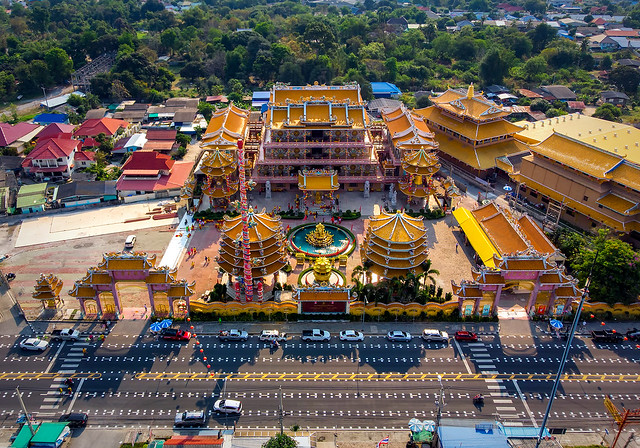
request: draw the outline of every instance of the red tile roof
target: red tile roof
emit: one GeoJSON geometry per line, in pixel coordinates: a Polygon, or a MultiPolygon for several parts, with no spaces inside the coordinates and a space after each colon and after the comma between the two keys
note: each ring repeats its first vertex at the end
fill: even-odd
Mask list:
{"type": "Polygon", "coordinates": [[[43,128],[37,135],[38,139],[41,139],[57,137],[61,134],[65,134],[72,135],[75,125],[56,123],[52,123],[43,128]]]}
{"type": "MultiPolygon", "coordinates": [[[[172,167],[171,171],[169,175],[161,175],[159,179],[139,179],[127,177],[127,172],[123,172],[116,184],[117,191],[150,191],[171,190],[181,188],[184,184],[188,177],[195,162],[175,162],[172,167]]],[[[139,151],[133,153],[131,159],[134,155],[144,153],[139,151]]],[[[154,151],[149,154],[157,154],[154,151]]]]}
{"type": "Polygon", "coordinates": [[[11,125],[7,123],[0,123],[0,146],[7,146],[13,143],[22,137],[27,135],[35,130],[40,126],[36,124],[28,123],[24,122],[20,122],[15,125],[11,125]]]}
{"type": "Polygon", "coordinates": [[[520,95],[521,95],[528,98],[542,98],[543,96],[537,93],[527,89],[519,89],[519,91],[520,95]]]}
{"type": "Polygon", "coordinates": [[[146,140],[166,140],[175,141],[177,133],[177,130],[153,129],[148,129],[146,135],[146,140]]]}
{"type": "Polygon", "coordinates": [[[77,136],[85,136],[94,137],[102,133],[108,136],[112,136],[117,132],[120,127],[126,128],[129,124],[127,121],[104,117],[100,119],[90,119],[85,121],[74,133],[77,136]]]}
{"type": "Polygon", "coordinates": [[[567,101],[567,104],[570,109],[577,110],[582,110],[586,108],[586,107],[583,101],[567,101]]]}
{"type": "Polygon", "coordinates": [[[610,37],[640,37],[639,31],[637,30],[624,30],[614,29],[612,30],[605,30],[605,35],[609,36],[610,37]]]}
{"type": "Polygon", "coordinates": [[[74,159],[78,161],[95,161],[95,153],[91,151],[80,151],[75,154],[74,159]]]}
{"type": "Polygon", "coordinates": [[[22,164],[23,167],[32,167],[32,160],[53,160],[68,157],[75,151],[79,151],[81,143],[80,141],[74,140],[55,138],[48,138],[50,139],[39,140],[36,146],[26,157],[22,164]]]}
{"type": "Polygon", "coordinates": [[[165,171],[171,170],[175,163],[168,155],[159,154],[152,151],[137,151],[132,154],[122,167],[123,173],[126,175],[129,170],[133,171],[140,170],[167,170],[165,171]]]}

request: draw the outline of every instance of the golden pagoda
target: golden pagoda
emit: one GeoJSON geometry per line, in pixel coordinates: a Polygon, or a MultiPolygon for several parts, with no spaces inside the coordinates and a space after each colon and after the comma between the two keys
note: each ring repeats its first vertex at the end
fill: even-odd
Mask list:
{"type": "Polygon", "coordinates": [[[370,217],[370,221],[365,233],[365,237],[361,247],[361,257],[363,263],[369,261],[371,265],[370,271],[379,276],[385,278],[401,277],[411,272],[416,274],[421,272],[420,267],[427,258],[428,253],[427,246],[427,233],[421,218],[413,218],[403,212],[389,213],[381,210],[381,215],[370,217]]]}
{"type": "Polygon", "coordinates": [[[514,135],[524,128],[507,121],[510,111],[474,91],[473,83],[467,90],[450,89],[439,95],[430,98],[434,105],[426,108],[415,110],[414,113],[422,117],[430,129],[434,130],[440,142],[439,156],[482,178],[491,173],[496,167],[496,158],[527,151],[527,146],[514,139],[514,135]]]}
{"type": "MultiPolygon", "coordinates": [[[[257,214],[250,208],[248,213],[250,249],[251,253],[252,275],[254,279],[263,278],[277,272],[287,264],[284,240],[284,233],[279,216],[270,216],[263,211],[257,214]]],[[[220,250],[216,261],[223,270],[235,276],[242,275],[244,263],[242,249],[242,220],[240,215],[233,218],[225,216],[220,240],[220,250]]]]}
{"type": "Polygon", "coordinates": [[[398,182],[398,189],[409,197],[410,203],[413,198],[427,198],[435,193],[436,189],[439,185],[432,178],[441,167],[435,151],[438,147],[438,143],[434,139],[434,135],[430,130],[422,117],[407,110],[403,105],[396,109],[382,114],[388,134],[389,139],[392,144],[391,153],[392,162],[389,166],[401,166],[403,173],[398,182]]]}
{"type": "Polygon", "coordinates": [[[236,153],[238,141],[246,139],[249,116],[249,112],[231,104],[227,107],[214,112],[206,130],[202,137],[201,147],[205,150],[192,176],[187,181],[183,189],[183,196],[193,197],[197,184],[201,185],[203,194],[209,198],[210,205],[217,205],[220,200],[224,203],[238,191],[237,164],[237,157],[236,153]]]}
{"type": "Polygon", "coordinates": [[[44,275],[46,274],[40,274],[40,276],[36,282],[33,298],[40,300],[42,299],[43,307],[56,309],[57,305],[61,303],[60,292],[63,286],[63,282],[56,276],[52,274],[44,275]]]}

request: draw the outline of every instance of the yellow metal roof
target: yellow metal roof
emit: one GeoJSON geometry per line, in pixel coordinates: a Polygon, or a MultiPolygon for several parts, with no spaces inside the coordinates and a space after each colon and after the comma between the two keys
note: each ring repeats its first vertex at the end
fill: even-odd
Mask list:
{"type": "Polygon", "coordinates": [[[533,220],[530,216],[524,214],[518,221],[518,223],[526,235],[528,240],[533,246],[536,251],[542,254],[550,254],[555,253],[557,249],[546,236],[542,229],[533,220]]]}
{"type": "Polygon", "coordinates": [[[415,174],[424,174],[437,172],[440,167],[440,164],[437,155],[433,152],[426,151],[423,149],[419,149],[418,151],[404,152],[402,166],[405,171],[415,174]],[[409,170],[410,166],[414,168],[414,170],[409,170]]]}
{"type": "Polygon", "coordinates": [[[270,95],[270,102],[278,104],[286,104],[288,99],[289,102],[302,102],[312,100],[326,100],[336,102],[344,102],[348,100],[352,104],[362,102],[358,85],[342,86],[310,85],[304,86],[289,86],[276,84],[272,89],[270,95]]]}
{"type": "Polygon", "coordinates": [[[632,189],[636,191],[636,192],[640,192],[640,166],[630,164],[625,161],[617,166],[611,173],[611,180],[616,182],[624,186],[632,189]]]}
{"type": "Polygon", "coordinates": [[[205,171],[208,168],[219,169],[231,166],[235,163],[234,156],[227,151],[222,151],[218,149],[215,149],[211,151],[206,151],[205,155],[202,158],[202,163],[201,170],[206,174],[210,174],[205,171]]]}
{"type": "Polygon", "coordinates": [[[244,137],[248,122],[249,112],[231,104],[227,107],[219,110],[213,113],[212,117],[202,138],[201,147],[220,147],[224,148],[236,146],[238,140],[244,137]]]}
{"type": "Polygon", "coordinates": [[[470,145],[465,144],[454,138],[439,133],[438,139],[440,143],[439,150],[475,169],[484,170],[492,168],[496,166],[496,159],[503,156],[520,153],[524,152],[528,150],[528,146],[516,140],[509,140],[481,147],[474,148],[470,145]]]}
{"type": "Polygon", "coordinates": [[[388,213],[383,210],[380,215],[370,217],[369,227],[368,230],[374,236],[391,243],[397,242],[404,243],[417,241],[427,234],[422,218],[412,218],[404,212],[388,213]]]}
{"type": "Polygon", "coordinates": [[[304,191],[335,191],[339,189],[340,185],[337,179],[337,172],[333,170],[303,170],[298,173],[298,187],[304,191]]]}
{"type": "Polygon", "coordinates": [[[441,108],[459,116],[472,118],[475,120],[489,120],[509,115],[509,113],[503,110],[502,107],[480,94],[475,94],[472,84],[467,91],[449,89],[441,95],[430,97],[431,101],[439,108],[441,108]]]}
{"type": "Polygon", "coordinates": [[[495,247],[498,248],[500,255],[514,253],[524,251],[528,249],[528,244],[518,232],[503,211],[497,208],[494,203],[490,203],[482,207],[471,212],[477,221],[481,225],[495,247]]]}
{"type": "Polygon", "coordinates": [[[493,259],[494,254],[499,256],[500,254],[498,250],[493,244],[490,239],[476,219],[470,211],[464,208],[459,207],[453,211],[453,215],[467,237],[472,246],[480,258],[486,266],[491,268],[495,267],[493,259]]]}
{"type": "MultiPolygon", "coordinates": [[[[255,213],[251,208],[248,213],[248,222],[250,223],[249,234],[249,238],[251,242],[264,241],[276,235],[282,235],[282,227],[279,216],[273,217],[265,213],[264,210],[260,213],[255,213]]],[[[242,238],[242,220],[241,215],[232,218],[225,215],[222,230],[224,235],[234,241],[242,238]]]]}
{"type": "Polygon", "coordinates": [[[630,201],[624,198],[613,193],[610,193],[605,196],[597,200],[597,202],[605,207],[610,209],[618,213],[625,215],[634,214],[639,212],[638,206],[637,202],[630,201]]]}
{"type": "Polygon", "coordinates": [[[477,123],[466,120],[458,120],[446,115],[436,106],[431,106],[426,108],[416,110],[415,113],[423,117],[428,120],[438,124],[471,140],[479,141],[507,135],[513,135],[522,130],[522,127],[501,119],[487,123],[477,123]]]}
{"type": "Polygon", "coordinates": [[[623,157],[627,160],[636,164],[640,164],[640,129],[625,124],[617,123],[580,114],[572,114],[530,123],[519,123],[526,128],[518,133],[518,138],[534,143],[543,141],[555,133],[561,134],[611,153],[618,157],[623,157]]]}

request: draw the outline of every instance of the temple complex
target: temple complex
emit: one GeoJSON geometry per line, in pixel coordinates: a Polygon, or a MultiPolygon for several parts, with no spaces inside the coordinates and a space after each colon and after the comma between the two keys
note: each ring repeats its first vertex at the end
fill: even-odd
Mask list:
{"type": "Polygon", "coordinates": [[[205,150],[194,172],[185,185],[183,196],[192,198],[198,186],[202,189],[203,201],[207,208],[220,206],[224,207],[229,203],[229,199],[238,191],[239,185],[237,170],[237,149],[238,141],[246,138],[249,112],[239,108],[232,104],[225,108],[214,112],[202,139],[201,147],[205,150]]]}
{"type": "Polygon", "coordinates": [[[509,114],[505,109],[480,94],[475,93],[472,84],[466,92],[462,90],[450,89],[439,95],[429,98],[435,105],[414,111],[416,115],[421,116],[429,127],[435,132],[439,145],[439,157],[481,178],[485,178],[495,170],[496,158],[526,151],[527,147],[513,137],[523,128],[506,120],[509,114]]]}
{"type": "Polygon", "coordinates": [[[529,291],[525,309],[532,314],[560,314],[571,301],[580,297],[581,292],[577,285],[577,280],[566,274],[563,266],[558,263],[564,260],[558,249],[552,244],[538,225],[527,214],[518,218],[492,202],[472,211],[462,208],[458,208],[452,212],[467,240],[475,250],[479,267],[472,270],[473,281],[452,282],[454,294],[458,296],[461,309],[464,315],[480,313],[485,316],[495,313],[502,297],[507,290],[513,289],[529,291]]]}
{"type": "Polygon", "coordinates": [[[63,282],[56,276],[52,274],[45,275],[41,273],[39,279],[36,281],[35,290],[32,297],[42,301],[43,308],[55,309],[61,303],[60,292],[63,286],[63,282]]]}
{"type": "Polygon", "coordinates": [[[363,265],[368,264],[370,271],[382,278],[402,277],[410,272],[416,274],[421,273],[421,264],[428,259],[427,240],[427,235],[422,218],[412,218],[403,212],[389,213],[382,211],[380,215],[370,217],[370,222],[365,232],[365,236],[361,246],[361,257],[363,265]]]}
{"type": "Polygon", "coordinates": [[[268,199],[274,191],[300,190],[304,205],[310,210],[328,214],[335,210],[337,196],[335,192],[341,187],[349,191],[363,191],[367,197],[370,189],[382,190],[383,181],[370,134],[370,120],[366,111],[366,102],[362,99],[359,86],[354,83],[341,86],[310,85],[306,86],[293,86],[277,83],[271,90],[267,111],[265,115],[262,145],[252,178],[256,181],[268,199]]]}
{"type": "MultiPolygon", "coordinates": [[[[248,220],[249,226],[248,235],[250,247],[252,279],[257,282],[256,288],[259,301],[262,296],[262,287],[264,278],[276,273],[287,264],[283,231],[279,216],[273,217],[263,212],[256,213],[250,208],[248,214],[248,220]]],[[[220,241],[220,251],[215,260],[222,269],[235,277],[242,278],[244,266],[242,242],[243,238],[243,224],[240,216],[232,217],[225,216],[220,241]]],[[[238,280],[235,284],[237,290],[241,289],[238,280]]]]}
{"type": "Polygon", "coordinates": [[[412,203],[421,200],[428,202],[429,198],[434,194],[439,183],[433,177],[441,167],[435,151],[438,147],[438,143],[434,140],[434,135],[430,130],[421,116],[408,111],[403,105],[392,111],[382,113],[382,117],[385,123],[388,141],[391,145],[389,159],[383,162],[385,173],[390,170],[389,175],[401,174],[398,183],[398,189],[409,198],[407,202],[412,203]],[[400,173],[398,167],[402,169],[400,173]]]}

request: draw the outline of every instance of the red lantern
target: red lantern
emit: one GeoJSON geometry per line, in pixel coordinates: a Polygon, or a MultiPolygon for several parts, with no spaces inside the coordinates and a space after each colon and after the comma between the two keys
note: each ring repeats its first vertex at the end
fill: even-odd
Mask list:
{"type": "Polygon", "coordinates": [[[601,326],[605,326],[607,324],[605,322],[601,322],[601,326]]]}
{"type": "Polygon", "coordinates": [[[200,349],[200,353],[203,353],[203,349],[200,349]]]}
{"type": "Polygon", "coordinates": [[[594,319],[593,318],[596,316],[594,314],[590,314],[590,318],[594,319]]]}
{"type": "Polygon", "coordinates": [[[193,330],[194,328],[194,326],[190,326],[190,329],[193,330]]]}
{"type": "Polygon", "coordinates": [[[204,359],[202,360],[207,361],[207,357],[206,356],[202,358],[204,359]]]}
{"type": "Polygon", "coordinates": [[[211,365],[209,364],[207,364],[207,368],[210,369],[211,367],[211,365]]]}
{"type": "Polygon", "coordinates": [[[189,318],[187,318],[187,321],[189,322],[192,320],[189,318]]]}
{"type": "Polygon", "coordinates": [[[198,337],[197,336],[194,332],[192,336],[194,337],[198,337]]]}

